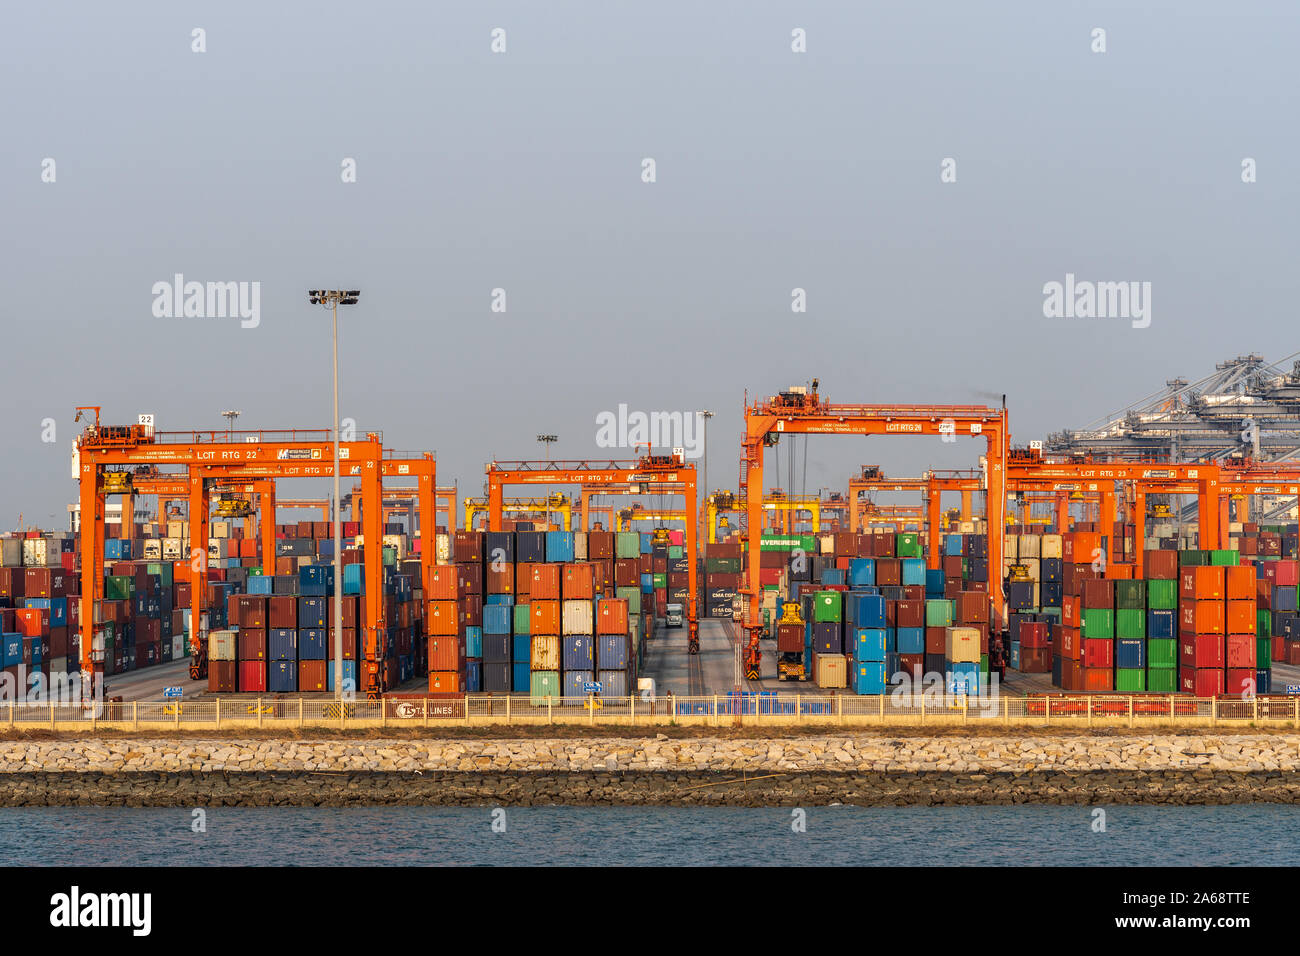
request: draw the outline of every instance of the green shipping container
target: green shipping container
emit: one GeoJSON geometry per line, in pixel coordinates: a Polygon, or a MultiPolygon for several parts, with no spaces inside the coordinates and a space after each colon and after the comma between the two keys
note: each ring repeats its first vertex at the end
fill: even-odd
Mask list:
{"type": "Polygon", "coordinates": [[[1209,552],[1210,558],[1208,564],[1215,566],[1235,566],[1241,564],[1238,550],[1214,550],[1209,552]]]}
{"type": "Polygon", "coordinates": [[[1082,615],[1083,637],[1089,639],[1113,639],[1115,635],[1115,612],[1107,609],[1084,609],[1082,615]]]}
{"type": "Polygon", "coordinates": [[[922,553],[919,535],[912,533],[901,533],[896,535],[896,557],[922,557],[922,553]]]}
{"type": "Polygon", "coordinates": [[[1146,673],[1146,691],[1153,693],[1176,693],[1178,689],[1178,668],[1170,667],[1168,668],[1151,668],[1146,673]]]}
{"type": "Polygon", "coordinates": [[[1204,551],[1196,550],[1183,550],[1178,552],[1178,562],[1180,567],[1185,566],[1201,566],[1209,564],[1208,553],[1204,551]]]}
{"type": "Polygon", "coordinates": [[[1059,623],[1061,616],[1063,610],[1059,607],[1041,607],[1038,613],[1042,616],[1048,617],[1059,623]]]}
{"type": "Polygon", "coordinates": [[[706,573],[727,573],[732,574],[741,572],[742,558],[707,558],[705,562],[705,567],[706,573]]]}
{"type": "Polygon", "coordinates": [[[1177,610],[1178,581],[1173,579],[1165,580],[1153,579],[1146,581],[1147,601],[1147,607],[1151,609],[1158,609],[1177,610]]]}
{"type": "Polygon", "coordinates": [[[987,677],[989,670],[989,658],[987,654],[981,654],[980,669],[982,674],[987,677]]]}
{"type": "Polygon", "coordinates": [[[545,706],[547,702],[546,697],[552,698],[552,704],[556,705],[560,704],[560,673],[556,671],[533,671],[530,675],[530,703],[535,706],[545,706]]]}
{"type": "Polygon", "coordinates": [[[130,600],[134,590],[134,579],[129,576],[114,575],[106,577],[105,588],[105,600],[130,600]]]}
{"type": "Polygon", "coordinates": [[[615,532],[615,557],[621,559],[628,558],[638,558],[640,554],[640,535],[636,532],[615,532]]]}
{"type": "Polygon", "coordinates": [[[1146,609],[1146,591],[1145,580],[1129,580],[1121,579],[1115,581],[1115,591],[1116,609],[1146,609]]]}
{"type": "Polygon", "coordinates": [[[515,605],[513,613],[513,633],[517,635],[526,635],[530,634],[530,625],[531,617],[529,604],[525,603],[515,605]]]}
{"type": "Polygon", "coordinates": [[[814,623],[831,622],[840,622],[842,618],[842,605],[841,592],[835,591],[818,591],[815,596],[814,605],[814,623]]]}
{"type": "Polygon", "coordinates": [[[654,589],[657,589],[667,588],[667,573],[658,572],[652,575],[654,589]]]}
{"type": "Polygon", "coordinates": [[[1146,637],[1146,612],[1142,610],[1126,609],[1116,610],[1115,623],[1115,633],[1117,638],[1126,639],[1141,639],[1146,637]]]}
{"type": "Polygon", "coordinates": [[[682,559],[685,555],[685,548],[681,545],[669,545],[668,550],[668,558],[672,560],[682,559]]]}
{"type": "Polygon", "coordinates": [[[797,549],[801,549],[809,554],[817,553],[816,540],[813,536],[765,536],[760,538],[760,551],[789,551],[797,549]]]}
{"type": "Polygon", "coordinates": [[[1176,668],[1178,663],[1178,641],[1174,639],[1153,639],[1148,641],[1146,647],[1148,669],[1169,668],[1176,668]]]}
{"type": "Polygon", "coordinates": [[[954,602],[947,599],[932,599],[926,601],[926,627],[943,627],[952,626],[954,613],[954,602]]]}
{"type": "Polygon", "coordinates": [[[150,562],[146,566],[146,573],[155,576],[160,576],[163,587],[170,587],[173,583],[173,574],[174,564],[169,562],[165,563],[150,562]]]}
{"type": "Polygon", "coordinates": [[[1257,636],[1261,638],[1272,637],[1272,611],[1265,609],[1257,609],[1257,636]]]}
{"type": "Polygon", "coordinates": [[[639,586],[624,586],[616,588],[616,597],[627,600],[629,605],[629,615],[634,616],[640,614],[642,609],[642,593],[639,586]]]}
{"type": "Polygon", "coordinates": [[[1259,670],[1266,670],[1272,668],[1272,639],[1267,637],[1257,637],[1257,657],[1256,668],[1259,670]]]}
{"type": "Polygon", "coordinates": [[[1124,693],[1146,692],[1146,680],[1147,672],[1142,669],[1115,669],[1115,691],[1124,693]]]}
{"type": "Polygon", "coordinates": [[[397,549],[392,546],[384,546],[382,549],[382,565],[389,567],[395,567],[397,560],[397,549]]]}

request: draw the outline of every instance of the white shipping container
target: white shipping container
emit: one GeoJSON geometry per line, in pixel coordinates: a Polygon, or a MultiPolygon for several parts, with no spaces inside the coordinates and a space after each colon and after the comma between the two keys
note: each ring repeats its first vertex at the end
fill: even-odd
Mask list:
{"type": "Polygon", "coordinates": [[[7,567],[22,567],[22,539],[13,538],[0,539],[0,566],[7,567]]]}
{"type": "Polygon", "coordinates": [[[981,660],[980,637],[980,631],[972,627],[946,627],[945,632],[945,656],[947,661],[951,663],[977,663],[981,660]]]}
{"type": "Polygon", "coordinates": [[[534,671],[560,671],[561,659],[561,638],[557,636],[548,636],[539,635],[531,637],[531,644],[530,669],[534,671]]]}
{"type": "Polygon", "coordinates": [[[173,659],[177,659],[187,654],[186,640],[184,636],[178,635],[174,635],[171,639],[171,650],[173,659]]]}
{"type": "Polygon", "coordinates": [[[22,565],[26,567],[47,567],[56,566],[60,563],[57,545],[52,546],[50,541],[44,538],[23,539],[22,549],[23,555],[22,565]]]}
{"type": "Polygon", "coordinates": [[[1040,559],[1036,558],[1027,558],[1021,557],[1016,563],[1025,566],[1028,570],[1030,580],[1037,582],[1041,581],[1041,568],[1040,559]]]}
{"type": "Polygon", "coordinates": [[[567,635],[588,635],[593,634],[593,605],[590,600],[582,599],[572,599],[563,601],[562,616],[562,634],[567,635]]]}
{"type": "Polygon", "coordinates": [[[161,539],[153,538],[149,538],[144,541],[142,554],[144,559],[157,561],[162,559],[162,543],[161,539]]]}
{"type": "Polygon", "coordinates": [[[436,563],[441,564],[445,564],[450,563],[450,534],[439,533],[435,535],[436,541],[436,550],[435,555],[436,563]]]}
{"type": "Polygon", "coordinates": [[[224,539],[230,537],[230,527],[229,522],[223,521],[212,521],[211,526],[210,537],[224,539]]]}
{"type": "Polygon", "coordinates": [[[173,538],[185,538],[188,534],[188,522],[179,520],[169,520],[167,523],[167,530],[166,537],[173,538]]]}
{"type": "Polygon", "coordinates": [[[1022,534],[1018,536],[1018,556],[1023,559],[1028,558],[1036,559],[1040,557],[1040,548],[1041,540],[1039,535],[1035,534],[1022,534]]]}
{"type": "Polygon", "coordinates": [[[819,553],[823,555],[834,555],[834,539],[833,535],[825,535],[818,538],[819,553]]]}
{"type": "Polygon", "coordinates": [[[382,545],[385,547],[393,547],[396,551],[396,556],[399,561],[404,559],[406,555],[406,546],[405,535],[382,535],[382,545]]]}
{"type": "Polygon", "coordinates": [[[229,557],[229,548],[228,539],[215,537],[209,539],[208,555],[210,559],[224,559],[229,557]]]}
{"type": "Polygon", "coordinates": [[[576,532],[574,535],[574,553],[575,561],[580,562],[588,561],[588,544],[587,533],[583,532],[576,532]]]}
{"type": "Polygon", "coordinates": [[[182,539],[173,537],[169,537],[162,539],[162,558],[165,560],[181,560],[184,553],[182,539]]]}
{"type": "Polygon", "coordinates": [[[68,675],[68,669],[69,659],[66,655],[61,657],[52,657],[49,661],[49,677],[57,679],[58,675],[68,675]]]}
{"type": "Polygon", "coordinates": [[[1018,543],[1018,536],[1011,534],[1005,534],[1004,539],[1003,554],[1004,558],[1015,558],[1019,556],[1018,543]]]}
{"type": "Polygon", "coordinates": [[[232,630],[216,630],[209,633],[209,651],[208,655],[210,660],[231,661],[236,660],[236,632],[232,630]]]}
{"type": "Polygon", "coordinates": [[[1061,534],[1046,534],[1042,536],[1040,548],[1041,553],[1040,558],[1063,558],[1063,540],[1061,534]]]}
{"type": "Polygon", "coordinates": [[[963,534],[972,534],[976,533],[975,523],[970,521],[966,521],[964,522],[959,522],[958,529],[958,533],[963,534]]]}

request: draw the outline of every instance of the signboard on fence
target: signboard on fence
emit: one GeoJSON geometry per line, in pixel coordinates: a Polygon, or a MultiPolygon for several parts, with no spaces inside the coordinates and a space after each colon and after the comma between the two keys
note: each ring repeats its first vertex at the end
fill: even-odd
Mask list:
{"type": "Polygon", "coordinates": [[[167,699],[179,699],[183,697],[183,688],[178,686],[174,686],[164,688],[163,693],[163,697],[167,699]]]}

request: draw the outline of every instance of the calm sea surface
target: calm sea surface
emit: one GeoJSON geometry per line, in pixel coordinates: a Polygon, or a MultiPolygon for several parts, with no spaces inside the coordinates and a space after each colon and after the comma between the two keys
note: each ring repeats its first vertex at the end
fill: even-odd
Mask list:
{"type": "Polygon", "coordinates": [[[861,808],[844,806],[807,809],[805,832],[794,832],[790,809],[534,807],[504,810],[504,832],[494,832],[492,808],[385,808],[363,809],[234,808],[206,811],[206,832],[193,832],[191,812],[183,809],[69,808],[0,809],[0,859],[10,863],[44,865],[463,865],[960,865],[1300,865],[1300,808],[1266,805],[1219,807],[1106,807],[1103,833],[1094,807],[861,808]],[[1242,840],[1242,832],[1267,834],[1267,839],[1242,840]]]}

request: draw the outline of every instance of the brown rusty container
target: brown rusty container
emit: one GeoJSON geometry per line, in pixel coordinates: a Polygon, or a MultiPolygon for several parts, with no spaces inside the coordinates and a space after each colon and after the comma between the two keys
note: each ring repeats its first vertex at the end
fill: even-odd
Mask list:
{"type": "Polygon", "coordinates": [[[209,660],[208,664],[209,674],[209,692],[220,693],[235,693],[237,689],[237,662],[209,660]]]}
{"type": "Polygon", "coordinates": [[[476,531],[459,531],[453,536],[452,549],[452,558],[455,563],[463,563],[478,562],[482,561],[484,533],[476,531]]]}
{"type": "MultiPolygon", "coordinates": [[[[562,566],[558,564],[543,564],[539,563],[532,565],[531,581],[529,594],[532,601],[557,601],[561,599],[562,566]]],[[[557,630],[552,632],[544,632],[559,634],[557,630]]]]}
{"type": "Polygon", "coordinates": [[[614,536],[612,532],[607,531],[593,532],[587,533],[587,555],[590,560],[605,560],[614,558],[614,536]]]}

